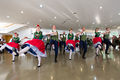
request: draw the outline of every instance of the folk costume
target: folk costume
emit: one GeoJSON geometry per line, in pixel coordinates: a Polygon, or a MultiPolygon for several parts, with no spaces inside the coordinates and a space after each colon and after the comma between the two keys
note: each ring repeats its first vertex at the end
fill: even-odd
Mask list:
{"type": "Polygon", "coordinates": [[[75,41],[73,40],[74,38],[74,34],[72,33],[70,34],[69,32],[68,36],[68,40],[66,42],[66,52],[69,52],[69,60],[73,59],[72,58],[72,53],[74,52],[75,46],[75,41]]]}
{"type": "MultiPolygon", "coordinates": [[[[45,51],[45,46],[43,40],[42,42],[43,35],[41,31],[37,32],[37,30],[34,34],[34,38],[31,40],[26,41],[22,47],[24,49],[20,50],[19,54],[20,53],[24,53],[27,52],[34,56],[36,56],[38,59],[38,67],[40,67],[41,61],[41,57],[47,57],[47,55],[45,51]]],[[[37,27],[40,27],[38,24],[37,27]]]]}

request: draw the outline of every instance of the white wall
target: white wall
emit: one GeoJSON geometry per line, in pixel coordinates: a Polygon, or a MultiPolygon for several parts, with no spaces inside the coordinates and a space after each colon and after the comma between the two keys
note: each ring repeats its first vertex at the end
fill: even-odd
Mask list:
{"type": "MultiPolygon", "coordinates": [[[[18,30],[16,30],[10,33],[13,34],[13,32],[16,32],[18,33],[20,38],[23,39],[21,38],[28,37],[30,41],[31,38],[32,40],[33,36],[34,31],[35,33],[35,28],[22,28],[18,30]]],[[[120,29],[119,31],[117,30],[111,30],[111,35],[110,36],[112,37],[114,35],[118,36],[120,33],[120,29]]],[[[46,33],[50,32],[52,31],[50,29],[41,29],[41,30],[43,33],[43,35],[48,34],[46,33]]],[[[58,30],[58,33],[61,34],[65,31],[66,33],[67,35],[69,31],[67,30],[68,31],[64,30],[58,30]]],[[[94,36],[94,32],[90,32],[92,31],[88,32],[87,32],[89,37],[94,36]]],[[[27,38],[26,40],[22,41],[22,43],[26,41],[27,40],[28,40],[27,38]]],[[[103,32],[105,31],[100,31],[103,32]]],[[[75,33],[74,32],[74,34],[75,34],[75,33]]]]}
{"type": "MultiPolygon", "coordinates": [[[[30,39],[29,40],[33,38],[33,33],[35,32],[35,28],[21,28],[21,29],[11,32],[12,35],[15,31],[16,32],[19,34],[20,39],[25,38],[23,37],[28,37],[30,39]]],[[[49,29],[42,29],[40,30],[44,33],[42,34],[45,35],[49,32],[51,32],[51,30],[49,29]]],[[[63,34],[61,33],[66,32],[67,35],[69,31],[61,30],[57,30],[59,34],[63,34]]],[[[26,39],[27,40],[24,40],[20,43],[23,43],[29,39],[26,39]]]]}

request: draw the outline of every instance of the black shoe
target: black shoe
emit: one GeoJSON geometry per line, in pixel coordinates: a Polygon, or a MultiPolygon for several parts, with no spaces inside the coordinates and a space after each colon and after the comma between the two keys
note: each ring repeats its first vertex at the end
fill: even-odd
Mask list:
{"type": "Polygon", "coordinates": [[[57,60],[55,60],[55,63],[57,63],[57,60]]]}
{"type": "Polygon", "coordinates": [[[81,57],[84,59],[86,59],[86,57],[81,57]]]}
{"type": "Polygon", "coordinates": [[[96,53],[96,56],[98,56],[100,55],[96,53]]]}
{"type": "Polygon", "coordinates": [[[42,66],[37,66],[38,68],[42,66]]]}
{"type": "Polygon", "coordinates": [[[110,53],[105,53],[108,54],[110,53]]]}
{"type": "Polygon", "coordinates": [[[68,59],[71,60],[73,59],[68,59]]]}
{"type": "Polygon", "coordinates": [[[12,60],[12,62],[15,62],[15,60],[12,60]]]}
{"type": "Polygon", "coordinates": [[[19,57],[17,56],[19,56],[18,52],[15,56],[19,57]]]}
{"type": "Polygon", "coordinates": [[[96,56],[99,56],[97,53],[96,56]]]}

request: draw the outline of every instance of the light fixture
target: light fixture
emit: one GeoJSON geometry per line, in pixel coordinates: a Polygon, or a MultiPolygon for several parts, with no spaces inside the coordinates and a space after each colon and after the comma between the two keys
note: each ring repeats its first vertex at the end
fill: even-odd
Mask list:
{"type": "Polygon", "coordinates": [[[99,16],[96,16],[95,19],[98,24],[100,24],[101,23],[100,18],[99,16]]]}
{"type": "Polygon", "coordinates": [[[91,24],[96,24],[94,22],[91,24]]]}
{"type": "Polygon", "coordinates": [[[28,21],[26,24],[30,24],[28,21]]]}
{"type": "Polygon", "coordinates": [[[10,16],[6,16],[6,18],[10,18],[10,16]]]}
{"type": "Polygon", "coordinates": [[[55,15],[54,19],[58,18],[56,17],[55,15]]]}
{"type": "Polygon", "coordinates": [[[43,6],[44,5],[40,4],[40,8],[43,8],[43,6]]]}
{"type": "Polygon", "coordinates": [[[41,18],[39,21],[42,22],[41,18]]]}
{"type": "Polygon", "coordinates": [[[120,13],[117,14],[120,16],[120,13]]]}
{"type": "Polygon", "coordinates": [[[22,14],[25,12],[23,11],[19,12],[22,14]]]}
{"type": "Polygon", "coordinates": [[[99,9],[102,10],[103,8],[104,7],[100,6],[99,9]]]}
{"type": "Polygon", "coordinates": [[[79,20],[76,20],[76,22],[79,22],[79,20]]]}

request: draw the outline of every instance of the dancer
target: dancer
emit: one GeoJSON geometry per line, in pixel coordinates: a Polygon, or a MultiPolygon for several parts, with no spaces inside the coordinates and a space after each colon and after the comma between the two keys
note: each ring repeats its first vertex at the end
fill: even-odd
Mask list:
{"type": "Polygon", "coordinates": [[[80,42],[78,33],[77,35],[76,33],[75,40],[76,51],[79,51],[79,44],[80,42]]]}
{"type": "Polygon", "coordinates": [[[86,30],[85,27],[82,27],[82,31],[77,33],[78,34],[80,35],[80,54],[82,50],[84,50],[82,58],[85,59],[86,59],[85,54],[86,56],[87,48],[87,41],[86,41],[87,39],[87,35],[85,31],[86,30]]]}
{"type": "Polygon", "coordinates": [[[102,46],[102,40],[100,36],[99,28],[96,28],[95,31],[95,38],[93,39],[93,43],[96,50],[96,56],[100,55],[99,54],[99,52],[102,46]]]}
{"type": "Polygon", "coordinates": [[[19,48],[19,44],[21,40],[26,39],[24,38],[20,40],[20,38],[19,38],[17,33],[14,33],[14,37],[13,37],[11,42],[8,43],[3,45],[4,46],[1,46],[0,50],[1,52],[4,48],[5,49],[10,53],[12,54],[12,62],[15,62],[15,55],[19,56],[17,55],[19,55],[18,52],[19,48]]]}
{"type": "Polygon", "coordinates": [[[120,35],[119,35],[118,39],[119,43],[118,41],[119,49],[120,51],[120,35]]]}
{"type": "Polygon", "coordinates": [[[111,42],[109,38],[110,34],[110,29],[111,28],[107,27],[105,33],[102,34],[104,34],[103,39],[103,43],[107,44],[106,45],[105,53],[108,54],[109,54],[108,51],[110,45],[112,45],[114,49],[114,46],[111,42]]]}
{"type": "Polygon", "coordinates": [[[47,35],[47,40],[45,48],[46,48],[46,52],[47,50],[48,45],[49,46],[49,50],[51,50],[50,43],[50,34],[47,35]]]}
{"type": "Polygon", "coordinates": [[[51,35],[50,45],[52,46],[53,43],[54,45],[55,56],[55,60],[54,60],[56,64],[57,62],[58,50],[58,31],[56,30],[56,26],[54,24],[52,27],[52,32],[48,33],[51,35]]]}
{"type": "Polygon", "coordinates": [[[43,35],[41,30],[40,32],[40,27],[38,24],[36,27],[36,32],[34,34],[34,38],[31,40],[26,41],[22,47],[23,49],[18,52],[21,54],[27,52],[34,56],[36,56],[38,59],[38,67],[42,66],[41,65],[41,57],[47,57],[45,50],[45,46],[43,40],[42,42],[43,35]]]}
{"type": "Polygon", "coordinates": [[[75,46],[75,41],[72,39],[74,39],[74,35],[72,31],[72,27],[69,31],[68,36],[68,40],[66,42],[66,51],[69,52],[69,60],[73,59],[72,58],[72,53],[74,52],[75,46]]]}
{"type": "MultiPolygon", "coordinates": [[[[0,47],[1,47],[5,44],[5,40],[1,34],[0,36],[0,47]]],[[[0,53],[4,53],[4,50],[3,50],[1,51],[0,52],[0,53]]]]}
{"type": "Polygon", "coordinates": [[[63,53],[65,53],[66,41],[66,35],[64,31],[62,35],[61,33],[61,37],[59,38],[61,38],[60,47],[60,51],[62,51],[62,46],[64,46],[63,53]]]}

